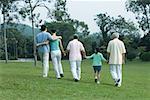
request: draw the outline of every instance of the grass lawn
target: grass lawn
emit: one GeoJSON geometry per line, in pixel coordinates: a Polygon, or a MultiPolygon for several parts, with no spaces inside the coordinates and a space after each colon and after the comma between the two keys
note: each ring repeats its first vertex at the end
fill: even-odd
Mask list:
{"type": "Polygon", "coordinates": [[[0,100],[150,100],[150,62],[145,62],[137,61],[127,62],[123,67],[123,82],[121,87],[120,88],[114,87],[114,84],[109,72],[109,65],[105,64],[103,66],[101,76],[101,84],[95,84],[94,81],[93,74],[93,70],[91,66],[91,61],[87,60],[84,60],[82,64],[82,77],[81,81],[77,82],[77,83],[73,81],[71,72],[70,71],[69,62],[67,61],[63,61],[64,73],[65,77],[63,79],[59,80],[55,78],[55,75],[51,63],[50,66],[49,77],[47,78],[42,78],[41,76],[42,68],[40,67],[41,63],[39,61],[37,67],[33,67],[33,63],[25,62],[27,63],[20,62],[10,63],[6,64],[2,62],[0,62],[0,100]]]}

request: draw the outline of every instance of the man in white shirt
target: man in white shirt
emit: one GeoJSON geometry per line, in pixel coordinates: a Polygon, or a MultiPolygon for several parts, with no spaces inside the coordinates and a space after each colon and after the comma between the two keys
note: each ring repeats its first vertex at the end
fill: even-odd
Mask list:
{"type": "Polygon", "coordinates": [[[119,33],[113,33],[112,36],[113,41],[112,39],[108,44],[107,51],[109,55],[109,56],[110,72],[112,76],[112,78],[113,78],[115,82],[115,86],[120,87],[122,82],[122,64],[123,64],[125,60],[125,56],[126,50],[124,44],[121,40],[117,39],[119,38],[119,33]]]}
{"type": "Polygon", "coordinates": [[[74,39],[72,41],[71,40],[67,46],[67,50],[69,53],[69,58],[71,69],[72,74],[75,82],[78,82],[80,80],[81,76],[81,67],[82,55],[82,53],[84,57],[85,55],[85,50],[82,43],[78,40],[78,36],[76,35],[74,35],[74,39]]]}

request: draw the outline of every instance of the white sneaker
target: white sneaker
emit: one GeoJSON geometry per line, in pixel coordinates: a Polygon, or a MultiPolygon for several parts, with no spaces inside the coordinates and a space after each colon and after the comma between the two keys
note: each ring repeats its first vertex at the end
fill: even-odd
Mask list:
{"type": "Polygon", "coordinates": [[[117,87],[121,87],[121,83],[120,85],[119,83],[117,87]]]}
{"type": "Polygon", "coordinates": [[[97,81],[97,84],[100,84],[100,81],[97,81]]]}
{"type": "Polygon", "coordinates": [[[48,75],[43,75],[43,78],[46,78],[47,76],[48,75]]]}

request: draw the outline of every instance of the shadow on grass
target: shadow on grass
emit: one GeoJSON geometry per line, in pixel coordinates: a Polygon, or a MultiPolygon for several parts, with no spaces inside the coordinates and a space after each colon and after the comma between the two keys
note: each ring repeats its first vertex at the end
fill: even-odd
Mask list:
{"type": "Polygon", "coordinates": [[[109,86],[113,86],[114,88],[114,85],[109,83],[100,83],[103,85],[109,86]]]}

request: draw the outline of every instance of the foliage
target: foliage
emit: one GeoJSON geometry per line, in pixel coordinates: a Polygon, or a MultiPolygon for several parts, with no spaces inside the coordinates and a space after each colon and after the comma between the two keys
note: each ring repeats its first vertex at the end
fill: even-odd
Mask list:
{"type": "Polygon", "coordinates": [[[135,48],[129,47],[127,47],[127,59],[131,60],[131,61],[137,57],[138,53],[138,52],[135,48]]]}
{"type": "Polygon", "coordinates": [[[150,61],[150,50],[149,52],[145,52],[141,53],[140,59],[143,61],[150,61]]]}
{"type": "Polygon", "coordinates": [[[18,22],[17,11],[16,13],[17,9],[17,5],[14,3],[18,0],[0,0],[0,8],[4,17],[3,16],[3,20],[5,20],[5,22],[9,23],[17,20],[18,22]]]}
{"type": "Polygon", "coordinates": [[[148,33],[142,37],[140,41],[139,46],[140,46],[144,47],[143,46],[145,47],[145,51],[150,51],[150,33],[148,33]]]}
{"type": "Polygon", "coordinates": [[[50,23],[46,23],[47,28],[48,26],[48,30],[50,33],[52,29],[58,30],[57,31],[57,35],[61,35],[63,39],[62,39],[64,47],[66,47],[70,39],[72,39],[73,34],[75,34],[75,30],[73,26],[69,23],[63,22],[52,22],[50,23]]]}
{"type": "Polygon", "coordinates": [[[130,34],[136,37],[137,36],[139,36],[139,30],[135,24],[134,22],[125,20],[125,18],[120,15],[115,19],[114,19],[111,25],[112,27],[111,26],[112,30],[114,30],[116,32],[120,33],[120,35],[130,35],[130,34]]]}
{"type": "MultiPolygon", "coordinates": [[[[14,28],[9,28],[8,30],[7,28],[7,33],[10,33],[8,34],[7,35],[7,43],[8,53],[8,57],[10,60],[15,59],[17,59],[19,57],[26,57],[30,58],[28,57],[34,57],[30,55],[34,54],[33,53],[32,47],[33,45],[33,40],[32,38],[28,36],[28,37],[23,35],[23,33],[22,33],[18,30],[14,28]]],[[[1,47],[0,45],[0,59],[5,59],[4,50],[4,45],[2,40],[3,40],[1,37],[0,43],[1,47]]]]}
{"type": "Polygon", "coordinates": [[[67,21],[70,17],[71,16],[67,13],[66,9],[67,11],[66,6],[66,0],[55,0],[55,8],[52,12],[52,16],[54,20],[55,19],[57,21],[67,21]]]}
{"type": "Polygon", "coordinates": [[[101,14],[97,14],[96,18],[94,19],[96,22],[100,30],[100,34],[102,34],[103,42],[104,40],[104,45],[106,45],[108,43],[109,39],[108,35],[111,29],[111,23],[113,18],[108,15],[107,13],[105,14],[99,13],[101,14]]]}
{"type": "Polygon", "coordinates": [[[94,53],[95,48],[100,46],[102,45],[98,45],[102,43],[100,43],[101,35],[100,37],[99,33],[92,33],[94,34],[90,34],[86,37],[80,39],[83,43],[85,47],[87,55],[92,55],[90,54],[94,53]]]}
{"type": "Polygon", "coordinates": [[[85,22],[74,19],[69,19],[68,22],[73,25],[76,31],[76,35],[77,34],[81,37],[79,38],[84,38],[85,37],[90,33],[89,30],[88,26],[85,22]]]}
{"type": "Polygon", "coordinates": [[[131,11],[132,12],[136,15],[136,19],[138,20],[139,26],[142,30],[146,32],[149,31],[150,31],[150,21],[149,23],[150,18],[149,13],[150,15],[150,4],[149,0],[139,0],[135,1],[131,0],[132,1],[126,2],[126,5],[127,11],[131,11]]]}
{"type": "Polygon", "coordinates": [[[4,47],[3,38],[2,34],[0,34],[0,59],[4,59],[5,55],[4,47]]]}
{"type": "Polygon", "coordinates": [[[106,13],[107,14],[104,14],[100,13],[100,15],[99,13],[95,19],[94,19],[99,27],[100,31],[101,36],[102,34],[103,41],[103,45],[107,45],[108,41],[110,40],[109,35],[113,32],[117,32],[121,34],[119,35],[125,35],[123,36],[128,35],[130,35],[131,34],[135,36],[139,36],[139,31],[133,22],[129,21],[126,21],[124,17],[123,19],[123,17],[119,15],[117,18],[111,17],[106,13]]]}
{"type": "Polygon", "coordinates": [[[73,25],[73,26],[76,31],[75,33],[79,35],[80,38],[82,38],[86,36],[90,33],[89,30],[88,26],[85,22],[70,18],[70,15],[67,11],[66,4],[66,0],[56,0],[55,3],[55,8],[52,13],[53,19],[59,22],[65,22],[73,25]]]}

